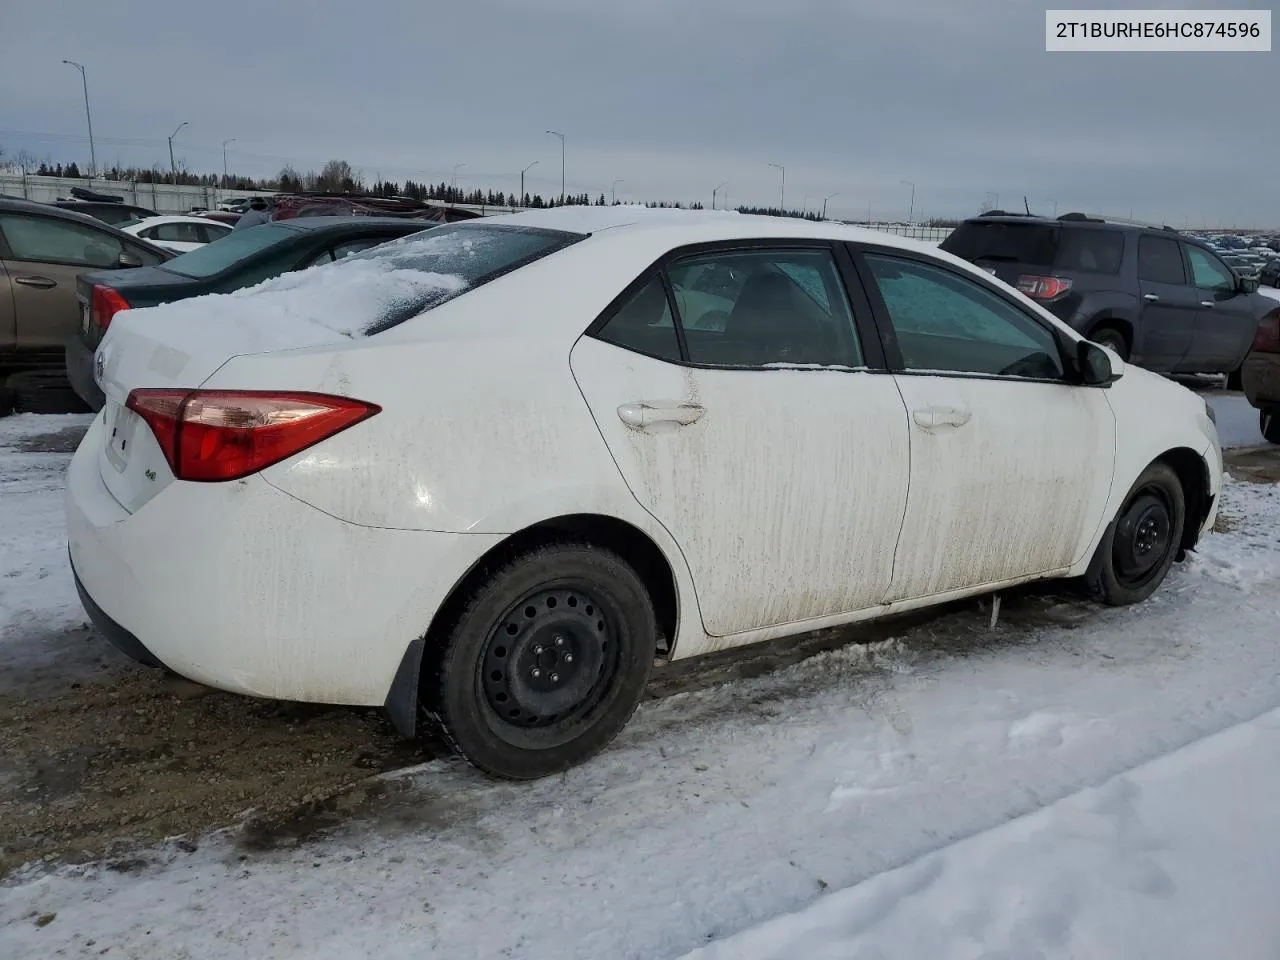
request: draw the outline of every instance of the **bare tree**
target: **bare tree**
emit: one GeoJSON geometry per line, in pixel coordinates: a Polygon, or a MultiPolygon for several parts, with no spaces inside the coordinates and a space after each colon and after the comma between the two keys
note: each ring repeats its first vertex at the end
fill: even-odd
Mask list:
{"type": "Polygon", "coordinates": [[[316,179],[316,189],[330,191],[339,191],[350,192],[360,188],[356,173],[347,161],[335,159],[327,162],[316,179]]]}

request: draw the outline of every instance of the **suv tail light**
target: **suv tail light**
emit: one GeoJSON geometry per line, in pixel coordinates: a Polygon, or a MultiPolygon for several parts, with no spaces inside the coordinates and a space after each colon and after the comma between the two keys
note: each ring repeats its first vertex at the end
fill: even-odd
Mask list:
{"type": "Polygon", "coordinates": [[[1052,276],[1023,275],[1018,278],[1016,286],[1019,291],[1032,299],[1051,301],[1061,297],[1071,290],[1072,283],[1071,279],[1052,276]]]}
{"type": "Polygon", "coordinates": [[[1280,353],[1280,309],[1269,314],[1259,323],[1251,349],[1261,353],[1280,353]]]}
{"type": "Polygon", "coordinates": [[[114,315],[119,311],[130,309],[131,305],[121,293],[113,288],[105,285],[93,285],[91,296],[91,325],[96,326],[104,332],[109,326],[114,315]]]}
{"type": "Polygon", "coordinates": [[[293,392],[140,388],[130,392],[126,405],[148,423],[176,478],[189,481],[222,482],[248,476],[298,453],[381,411],[379,406],[344,397],[302,392],[293,392]]]}

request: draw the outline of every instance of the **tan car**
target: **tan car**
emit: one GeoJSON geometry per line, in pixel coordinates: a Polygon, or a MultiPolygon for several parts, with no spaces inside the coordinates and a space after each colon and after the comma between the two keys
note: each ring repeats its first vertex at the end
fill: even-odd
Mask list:
{"type": "Polygon", "coordinates": [[[162,263],[175,255],[91,217],[47,204],[0,198],[0,376],[14,371],[63,366],[65,343],[79,327],[81,307],[77,297],[76,278],[82,271],[106,268],[127,268],[162,263]]]}

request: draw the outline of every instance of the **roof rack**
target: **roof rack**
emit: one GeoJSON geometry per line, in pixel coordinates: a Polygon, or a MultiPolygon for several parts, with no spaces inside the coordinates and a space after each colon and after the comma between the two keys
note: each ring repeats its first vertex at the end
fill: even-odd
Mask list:
{"type": "Polygon", "coordinates": [[[982,212],[979,216],[986,217],[1002,217],[1041,218],[1040,215],[1022,212],[1008,211],[997,209],[982,212]]]}
{"type": "Polygon", "coordinates": [[[1060,215],[1057,219],[1060,221],[1110,223],[1114,224],[1143,227],[1155,230],[1161,230],[1174,233],[1179,233],[1177,229],[1168,225],[1156,224],[1149,222],[1130,218],[1100,215],[1093,215],[1077,212],[1072,212],[1060,215]]]}

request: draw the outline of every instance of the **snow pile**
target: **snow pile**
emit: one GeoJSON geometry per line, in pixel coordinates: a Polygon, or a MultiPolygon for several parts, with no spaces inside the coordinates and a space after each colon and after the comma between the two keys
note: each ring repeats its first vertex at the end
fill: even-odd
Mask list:
{"type": "Polygon", "coordinates": [[[806,910],[777,919],[686,955],[686,960],[842,960],[855,957],[971,958],[976,957],[1042,958],[1124,957],[1201,958],[1229,955],[1237,960],[1274,958],[1280,939],[1280,915],[1275,910],[1275,866],[1280,860],[1280,806],[1271,801],[1280,791],[1280,711],[1273,711],[1068,797],[1045,809],[947,847],[852,888],[832,894],[806,910]]]}
{"type": "Polygon", "coordinates": [[[1276,288],[1267,286],[1260,286],[1258,290],[1259,293],[1272,299],[1280,300],[1280,288],[1276,288]]]}

